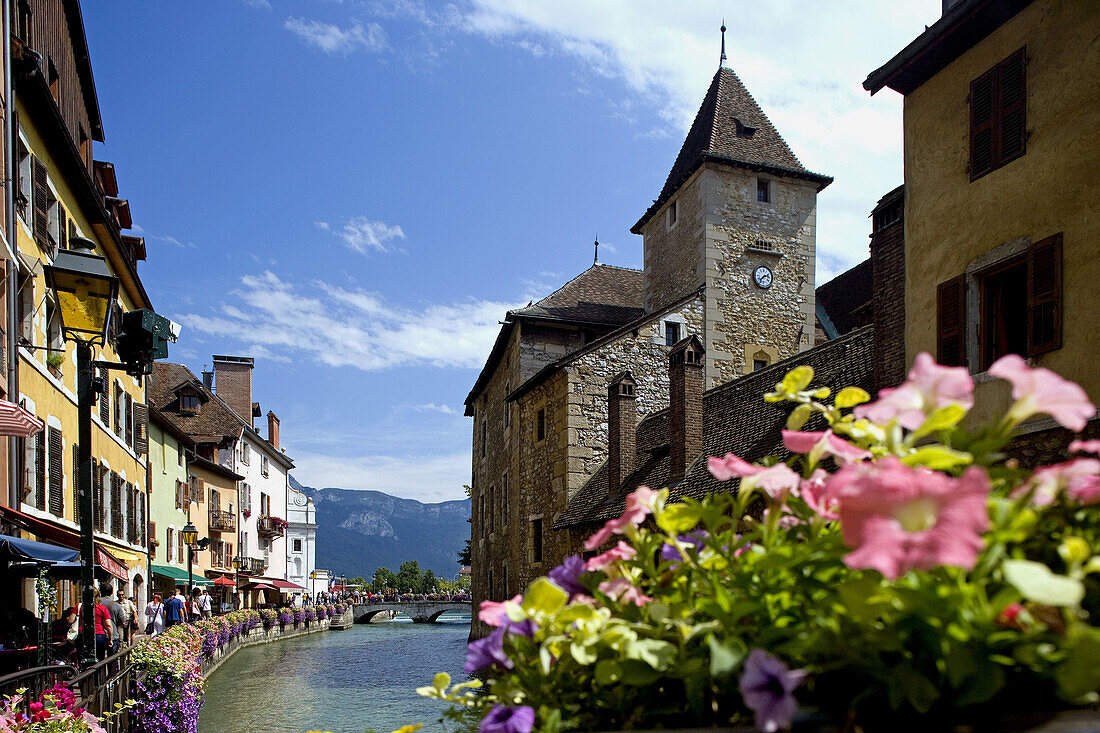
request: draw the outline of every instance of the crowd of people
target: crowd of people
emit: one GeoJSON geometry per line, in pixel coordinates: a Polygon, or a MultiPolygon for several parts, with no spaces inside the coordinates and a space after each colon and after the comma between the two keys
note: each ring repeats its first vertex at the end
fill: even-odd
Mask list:
{"type": "Polygon", "coordinates": [[[405,602],[448,602],[467,603],[471,601],[469,593],[465,591],[454,593],[439,591],[428,593],[414,593],[410,590],[405,592],[387,588],[379,592],[371,591],[344,591],[338,594],[318,594],[318,596],[329,596],[327,600],[323,599],[318,602],[341,601],[351,603],[382,603],[405,602]]]}

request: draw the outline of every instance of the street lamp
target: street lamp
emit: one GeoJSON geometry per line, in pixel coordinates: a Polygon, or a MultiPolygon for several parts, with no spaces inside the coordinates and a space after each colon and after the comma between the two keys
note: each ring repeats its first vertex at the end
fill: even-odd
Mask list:
{"type": "Polygon", "coordinates": [[[96,392],[93,388],[92,358],[94,345],[104,345],[112,307],[117,297],[119,280],[108,270],[105,259],[94,254],[94,243],[80,236],[69,239],[70,249],[59,251],[52,264],[44,267],[46,287],[52,290],[58,306],[63,337],[76,343],[77,360],[78,426],[78,476],[81,544],[82,626],[80,655],[82,666],[89,667],[96,663],[94,627],[94,558],[91,445],[91,409],[96,400],[96,392]]]}
{"type": "Polygon", "coordinates": [[[192,567],[193,559],[193,551],[192,546],[198,541],[198,532],[196,528],[189,520],[181,532],[184,545],[188,547],[188,574],[189,578],[187,595],[190,602],[193,589],[193,571],[192,567]]]}
{"type": "Polygon", "coordinates": [[[235,571],[235,582],[234,607],[235,611],[239,606],[240,601],[239,596],[240,589],[239,586],[239,574],[242,564],[242,560],[240,556],[235,556],[232,560],[232,565],[235,571]]]}

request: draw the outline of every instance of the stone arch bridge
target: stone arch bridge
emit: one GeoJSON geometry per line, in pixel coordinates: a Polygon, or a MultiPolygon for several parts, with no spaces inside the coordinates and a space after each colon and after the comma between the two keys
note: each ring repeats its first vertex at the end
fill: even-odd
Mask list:
{"type": "Polygon", "coordinates": [[[470,613],[473,605],[469,602],[445,601],[380,601],[372,603],[359,603],[351,605],[354,623],[368,623],[377,614],[384,611],[395,611],[407,615],[416,623],[435,623],[441,615],[447,612],[470,613]]]}

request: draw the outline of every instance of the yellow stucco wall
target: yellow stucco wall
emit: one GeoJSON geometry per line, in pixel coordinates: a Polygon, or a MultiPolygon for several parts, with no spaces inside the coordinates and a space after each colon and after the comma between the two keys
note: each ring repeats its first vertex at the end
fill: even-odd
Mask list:
{"type": "MultiPolygon", "coordinates": [[[[203,482],[203,503],[191,504],[190,517],[199,533],[199,538],[209,537],[214,540],[222,540],[234,546],[234,555],[237,551],[238,539],[236,531],[211,532],[209,528],[210,494],[211,488],[219,493],[219,502],[221,510],[227,510],[229,503],[233,504],[235,514],[237,514],[237,482],[227,477],[209,470],[202,466],[190,463],[187,470],[203,482]]],[[[231,571],[231,568],[214,567],[211,561],[213,553],[208,549],[201,551],[196,551],[194,557],[195,572],[213,570],[220,572],[231,571]]],[[[235,525],[239,527],[240,519],[238,514],[235,525]]]]}
{"type": "MultiPolygon", "coordinates": [[[[1071,0],[1037,0],[906,97],[904,107],[906,210],[906,348],[909,364],[920,350],[936,354],[936,285],[964,272],[971,261],[1005,243],[1022,237],[1032,242],[1063,232],[1063,348],[1035,358],[1035,362],[1082,384],[1095,403],[1100,397],[1100,342],[1096,324],[1100,322],[1100,218],[1096,213],[1100,184],[1096,171],[1100,169],[1100,73],[1100,3],[1071,0]],[[970,82],[1026,44],[1027,48],[1026,96],[1027,154],[972,182],[968,179],[970,82]]],[[[1004,383],[979,380],[975,418],[1007,405],[1010,396],[1004,383]]]]}
{"type": "MultiPolygon", "coordinates": [[[[36,415],[46,423],[62,431],[63,447],[62,455],[64,510],[61,520],[35,509],[25,502],[22,509],[75,530],[79,527],[73,522],[75,497],[73,489],[75,483],[73,449],[77,441],[78,423],[75,346],[64,342],[65,351],[59,378],[46,367],[47,351],[19,349],[19,393],[36,415]]],[[[97,405],[93,410],[93,435],[92,456],[104,467],[116,472],[144,492],[146,485],[145,457],[137,454],[107,426],[101,425],[97,405]]],[[[27,281],[21,294],[28,293],[36,311],[33,320],[33,346],[45,346],[47,340],[46,287],[41,267],[49,262],[49,256],[34,239],[29,223],[19,217],[16,246],[21,256],[41,262],[34,269],[34,277],[27,281]]],[[[87,219],[80,210],[69,186],[57,173],[59,169],[39,135],[29,123],[31,116],[20,109],[21,131],[31,153],[47,167],[52,188],[70,218],[75,221],[83,236],[96,241],[96,236],[87,219]]],[[[127,543],[97,531],[96,536],[119,550],[116,555],[147,581],[144,547],[127,543]]],[[[119,371],[111,371],[110,376],[112,401],[115,384],[120,384],[136,403],[145,403],[145,394],[142,382],[119,371]]],[[[144,306],[128,292],[120,291],[119,300],[124,311],[144,306]]],[[[111,347],[96,349],[96,358],[117,361],[111,347]]],[[[97,253],[106,256],[103,243],[97,241],[97,253]]],[[[33,495],[26,498],[33,502],[33,495]]]]}

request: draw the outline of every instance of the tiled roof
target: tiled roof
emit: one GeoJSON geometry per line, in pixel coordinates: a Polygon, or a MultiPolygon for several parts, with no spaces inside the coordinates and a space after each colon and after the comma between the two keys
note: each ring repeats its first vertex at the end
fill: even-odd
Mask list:
{"type": "Polygon", "coordinates": [[[827,314],[830,321],[836,328],[838,335],[843,335],[869,320],[868,308],[872,298],[872,271],[871,260],[867,259],[816,289],[816,302],[827,314]]]}
{"type": "Polygon", "coordinates": [[[509,313],[517,317],[540,318],[578,323],[591,323],[619,325],[632,321],[644,313],[642,305],[644,281],[642,271],[600,264],[595,264],[553,293],[537,302],[509,313]]]}
{"type": "MultiPolygon", "coordinates": [[[[670,499],[686,497],[701,498],[713,492],[733,490],[735,483],[717,481],[709,472],[706,458],[731,452],[751,462],[772,454],[786,456],[780,435],[791,407],[786,403],[765,403],[763,397],[793,367],[806,363],[815,369],[814,384],[839,389],[845,386],[858,386],[873,391],[873,328],[866,327],[710,390],[703,395],[704,453],[687,469],[684,480],[670,489],[670,499]]],[[[599,523],[623,513],[625,495],[641,484],[655,488],[667,486],[669,473],[668,409],[646,417],[637,427],[636,469],[624,482],[622,489],[616,497],[608,497],[606,461],[576,494],[554,524],[555,528],[599,523]]]]}
{"type": "Polygon", "coordinates": [[[802,165],[732,69],[723,66],[716,73],[659,196],[631,231],[641,234],[641,228],[703,163],[709,160],[776,174],[796,177],[818,183],[819,190],[833,181],[831,177],[809,171],[802,165]]]}
{"type": "Polygon", "coordinates": [[[508,312],[485,364],[466,399],[466,416],[473,415],[471,406],[494,373],[503,355],[516,320],[525,318],[556,321],[572,324],[596,324],[606,326],[619,326],[636,320],[644,314],[643,301],[643,271],[606,265],[595,264],[546,297],[523,308],[508,312]]]}
{"type": "Polygon", "coordinates": [[[147,393],[150,404],[160,412],[160,416],[177,430],[187,435],[197,443],[218,442],[227,437],[236,439],[241,436],[245,423],[184,366],[179,364],[154,362],[153,374],[148,378],[147,393]],[[174,407],[177,389],[184,384],[191,386],[206,398],[195,415],[181,415],[174,407]]]}

